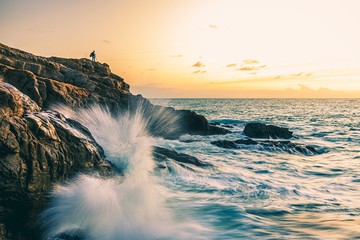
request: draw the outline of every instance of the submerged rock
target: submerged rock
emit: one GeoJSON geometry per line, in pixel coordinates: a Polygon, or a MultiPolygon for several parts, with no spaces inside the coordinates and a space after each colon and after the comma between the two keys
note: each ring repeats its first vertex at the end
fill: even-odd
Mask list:
{"type": "Polygon", "coordinates": [[[321,152],[317,150],[312,146],[309,146],[293,143],[289,141],[277,140],[258,140],[256,141],[252,139],[238,139],[233,141],[227,140],[221,140],[213,141],[210,143],[221,148],[230,149],[241,149],[243,145],[257,145],[259,150],[277,151],[282,152],[286,152],[292,154],[301,154],[309,156],[310,155],[314,155],[321,154],[321,152]]]}
{"type": "Polygon", "coordinates": [[[293,132],[289,131],[288,128],[285,128],[272,125],[268,125],[261,123],[247,123],[245,127],[243,132],[247,137],[254,138],[268,138],[277,139],[275,138],[290,139],[292,136],[293,132]]]}
{"type": "MultiPolygon", "coordinates": [[[[175,151],[160,147],[154,147],[153,151],[154,159],[160,162],[167,161],[167,158],[171,159],[179,163],[182,163],[194,165],[198,167],[212,167],[212,164],[204,162],[193,156],[187,154],[181,153],[179,153],[175,151]]],[[[164,168],[164,166],[160,164],[160,168],[164,168]]]]}
{"type": "Polygon", "coordinates": [[[212,144],[219,147],[229,149],[236,149],[237,147],[236,143],[234,141],[224,140],[218,140],[216,141],[212,141],[211,144],[212,144]]]}

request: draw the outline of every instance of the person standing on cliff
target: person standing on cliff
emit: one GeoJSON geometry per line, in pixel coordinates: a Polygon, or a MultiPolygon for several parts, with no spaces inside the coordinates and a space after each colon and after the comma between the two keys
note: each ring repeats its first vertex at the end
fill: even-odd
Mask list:
{"type": "Polygon", "coordinates": [[[90,57],[91,57],[93,62],[97,61],[96,60],[96,57],[95,50],[90,53],[90,57]]]}

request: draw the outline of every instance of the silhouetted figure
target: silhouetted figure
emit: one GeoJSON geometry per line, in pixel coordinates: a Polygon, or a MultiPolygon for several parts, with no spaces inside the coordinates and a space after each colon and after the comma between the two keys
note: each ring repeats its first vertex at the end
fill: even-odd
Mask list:
{"type": "Polygon", "coordinates": [[[90,53],[90,57],[93,59],[91,60],[95,62],[96,61],[96,57],[95,50],[90,53]]]}

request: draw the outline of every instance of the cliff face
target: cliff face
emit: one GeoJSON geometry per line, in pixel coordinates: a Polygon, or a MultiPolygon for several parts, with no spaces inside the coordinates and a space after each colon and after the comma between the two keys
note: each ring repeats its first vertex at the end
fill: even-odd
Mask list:
{"type": "Polygon", "coordinates": [[[120,77],[110,72],[109,65],[91,61],[87,59],[67,59],[54,57],[46,58],[37,56],[15,49],[0,44],[0,81],[6,82],[11,84],[27,95],[41,107],[45,109],[51,109],[52,105],[63,104],[72,107],[88,107],[92,105],[97,104],[108,107],[114,114],[125,110],[136,111],[140,110],[147,119],[149,132],[154,135],[173,139],[178,137],[183,134],[222,134],[227,132],[226,130],[215,126],[210,126],[204,117],[188,110],[177,111],[172,108],[154,105],[140,95],[135,96],[130,93],[128,84],[120,77]],[[158,126],[166,126],[161,128],[158,126]]]}
{"type": "Polygon", "coordinates": [[[125,83],[123,79],[111,73],[108,65],[90,61],[86,59],[76,59],[48,58],[40,57],[15,49],[0,44],[0,76],[3,82],[10,83],[32,99],[41,107],[48,108],[53,104],[63,104],[76,107],[88,105],[92,103],[105,102],[113,105],[115,100],[119,100],[119,96],[125,96],[129,94],[129,85],[125,83]]]}
{"type": "Polygon", "coordinates": [[[106,159],[103,149],[97,144],[88,130],[78,122],[67,118],[60,113],[53,110],[53,106],[64,105],[73,108],[85,108],[97,105],[106,107],[115,115],[125,111],[136,111],[141,113],[146,119],[148,131],[153,135],[168,138],[176,138],[183,134],[222,134],[228,131],[214,126],[210,126],[204,117],[188,110],[177,111],[172,108],[157,106],[152,104],[141,96],[135,96],[130,93],[129,86],[122,78],[111,73],[108,65],[95,62],[85,59],[67,59],[54,57],[48,58],[37,56],[0,44],[0,202],[0,239],[39,239],[39,234],[35,222],[35,218],[44,203],[53,183],[65,180],[80,172],[96,171],[108,175],[118,171],[106,159]]]}
{"type": "Polygon", "coordinates": [[[87,129],[76,122],[66,118],[59,113],[50,110],[44,111],[33,101],[10,84],[0,82],[0,202],[0,239],[33,239],[37,237],[35,222],[35,217],[45,200],[48,193],[51,189],[52,183],[66,179],[80,172],[96,170],[108,174],[116,170],[106,161],[103,150],[95,141],[87,129]]]}

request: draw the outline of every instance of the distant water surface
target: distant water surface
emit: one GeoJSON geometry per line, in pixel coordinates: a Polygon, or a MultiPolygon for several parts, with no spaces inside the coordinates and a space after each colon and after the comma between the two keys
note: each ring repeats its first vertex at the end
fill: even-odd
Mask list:
{"type": "Polygon", "coordinates": [[[198,169],[188,169],[175,165],[171,174],[160,174],[164,185],[171,189],[174,195],[170,199],[170,204],[177,213],[189,214],[208,228],[208,232],[202,232],[206,239],[360,239],[360,99],[180,99],[151,99],[153,103],[174,107],[176,109],[189,109],[205,116],[210,122],[219,123],[234,132],[225,136],[184,136],[178,141],[157,140],[159,145],[198,157],[200,159],[214,164],[216,168],[210,170],[198,169]],[[287,152],[286,149],[268,149],[257,146],[244,146],[239,149],[223,149],[209,143],[212,141],[222,139],[232,140],[244,137],[242,131],[246,123],[255,121],[290,128],[295,137],[291,141],[295,143],[312,146],[318,150],[320,154],[308,155],[287,152]]]}

